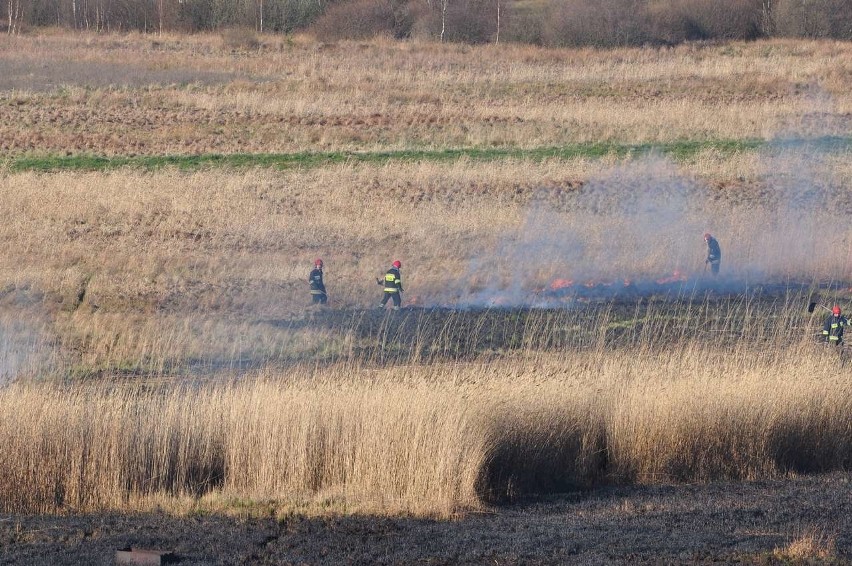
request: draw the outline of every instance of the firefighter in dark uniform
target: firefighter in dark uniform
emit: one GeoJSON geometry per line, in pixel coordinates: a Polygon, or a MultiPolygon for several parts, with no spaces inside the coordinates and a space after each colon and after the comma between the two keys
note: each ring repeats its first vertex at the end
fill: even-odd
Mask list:
{"type": "Polygon", "coordinates": [[[310,273],[308,281],[310,285],[310,292],[313,304],[318,304],[325,305],[327,302],[327,294],[323,279],[323,261],[320,259],[315,259],[314,268],[310,273]]]}
{"type": "Polygon", "coordinates": [[[719,273],[721,257],[721,250],[718,241],[709,233],[704,233],[704,239],[708,247],[708,255],[705,264],[710,264],[712,273],[715,277],[719,273]]]}
{"type": "Polygon", "coordinates": [[[827,343],[838,346],[842,345],[843,339],[844,328],[849,325],[849,321],[845,317],[841,315],[841,310],[839,306],[835,305],[832,310],[832,314],[825,321],[822,333],[827,343]]]}
{"type": "Polygon", "coordinates": [[[392,299],[394,304],[393,309],[399,310],[401,303],[401,294],[403,290],[402,280],[400,271],[401,265],[401,261],[397,260],[393,262],[392,267],[386,273],[383,280],[377,278],[377,283],[381,286],[383,286],[384,296],[378,308],[384,308],[388,301],[392,299]]]}

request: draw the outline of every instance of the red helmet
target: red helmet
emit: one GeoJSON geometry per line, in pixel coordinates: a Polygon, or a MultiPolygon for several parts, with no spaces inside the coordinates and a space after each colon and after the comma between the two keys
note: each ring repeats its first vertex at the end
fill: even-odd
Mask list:
{"type": "Polygon", "coordinates": [[[708,232],[709,233],[704,233],[703,237],[705,241],[711,238],[712,237],[710,233],[708,232]]]}
{"type": "Polygon", "coordinates": [[[832,311],[835,316],[839,316],[841,313],[841,308],[837,305],[835,305],[832,310],[832,311]]]}
{"type": "Polygon", "coordinates": [[[321,258],[320,260],[319,258],[315,260],[314,265],[317,267],[321,267],[323,266],[323,262],[321,258]]]}
{"type": "Polygon", "coordinates": [[[401,263],[399,260],[395,260],[392,265],[396,268],[401,268],[401,263]]]}

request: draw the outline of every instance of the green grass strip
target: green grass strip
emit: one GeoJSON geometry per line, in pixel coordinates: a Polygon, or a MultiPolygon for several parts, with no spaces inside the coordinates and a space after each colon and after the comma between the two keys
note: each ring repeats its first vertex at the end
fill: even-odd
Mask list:
{"type": "Polygon", "coordinates": [[[754,139],[739,140],[683,141],[660,144],[635,144],[593,143],[524,149],[520,148],[468,148],[433,150],[397,150],[393,151],[220,154],[158,156],[119,156],[109,157],[86,155],[56,156],[52,155],[0,157],[0,166],[12,172],[33,171],[41,172],[62,171],[102,171],[128,167],[147,170],[154,170],[170,167],[188,170],[216,167],[232,168],[265,167],[284,169],[319,167],[337,163],[442,162],[466,159],[477,161],[495,161],[507,159],[530,160],[618,157],[637,157],[656,153],[680,160],[686,160],[705,150],[715,150],[725,154],[762,150],[807,149],[828,152],[852,152],[852,137],[825,137],[821,138],[767,141],[754,139]]]}

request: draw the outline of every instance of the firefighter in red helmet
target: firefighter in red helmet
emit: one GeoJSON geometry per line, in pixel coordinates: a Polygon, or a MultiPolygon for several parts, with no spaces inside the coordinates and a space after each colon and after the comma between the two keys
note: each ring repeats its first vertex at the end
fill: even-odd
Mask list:
{"type": "Polygon", "coordinates": [[[401,264],[400,260],[395,260],[390,268],[386,273],[383,279],[377,279],[377,283],[383,287],[384,295],[382,300],[378,306],[383,309],[389,300],[393,299],[393,310],[399,310],[401,305],[401,294],[403,291],[402,277],[400,272],[401,264]]]}
{"type": "Polygon", "coordinates": [[[843,341],[844,328],[849,325],[849,321],[841,313],[841,309],[837,304],[832,308],[832,312],[825,321],[822,333],[827,343],[834,345],[841,345],[843,341]]]}
{"type": "Polygon", "coordinates": [[[325,305],[327,302],[327,294],[323,279],[323,263],[322,259],[316,259],[314,263],[314,269],[310,272],[308,281],[310,286],[310,292],[313,304],[318,304],[325,305]]]}

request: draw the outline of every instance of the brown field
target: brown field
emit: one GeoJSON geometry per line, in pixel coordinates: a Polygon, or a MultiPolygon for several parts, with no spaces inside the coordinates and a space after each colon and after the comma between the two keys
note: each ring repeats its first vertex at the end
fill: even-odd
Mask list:
{"type": "Polygon", "coordinates": [[[173,545],[192,563],[409,562],[654,563],[657,549],[665,562],[844,563],[852,556],[850,477],[852,386],[845,357],[813,343],[824,313],[804,310],[810,300],[849,306],[852,250],[849,150],[825,151],[777,142],[783,138],[849,136],[852,129],[852,46],[843,43],[780,41],[604,51],[387,42],[319,44],[306,37],[264,37],[258,51],[230,50],[218,36],[75,35],[58,33],[0,38],[0,464],[0,562],[36,564],[56,555],[66,562],[110,563],[109,544],[173,545]],[[680,160],[659,155],[535,160],[518,159],[353,163],[307,167],[15,172],[6,165],[22,155],[131,155],[557,146],[592,141],[628,143],[756,139],[771,142],[761,149],[728,152],[707,148],[680,160]],[[701,293],[623,298],[547,296],[554,279],[571,279],[600,287],[624,279],[652,281],[675,274],[701,293]],[[385,315],[373,307],[382,294],[375,280],[396,257],[403,261],[406,309],[385,315]],[[309,307],[305,278],[315,256],[324,258],[331,308],[309,307]],[[717,233],[724,249],[722,277],[714,281],[704,271],[703,231],[717,233]],[[199,532],[239,533],[231,552],[199,532]],[[387,535],[420,553],[382,542],[387,535]]]}
{"type": "Polygon", "coordinates": [[[775,41],[718,45],[686,45],[670,49],[590,50],[550,50],[521,46],[477,47],[411,42],[317,44],[305,38],[262,37],[262,49],[234,52],[219,36],[74,36],[58,34],[0,38],[0,100],[4,118],[0,126],[0,151],[7,155],[29,152],[124,154],[177,154],[467,147],[536,147],[588,141],[649,142],[680,140],[767,138],[789,135],[846,135],[852,123],[852,48],[844,42],[775,41]]]}

